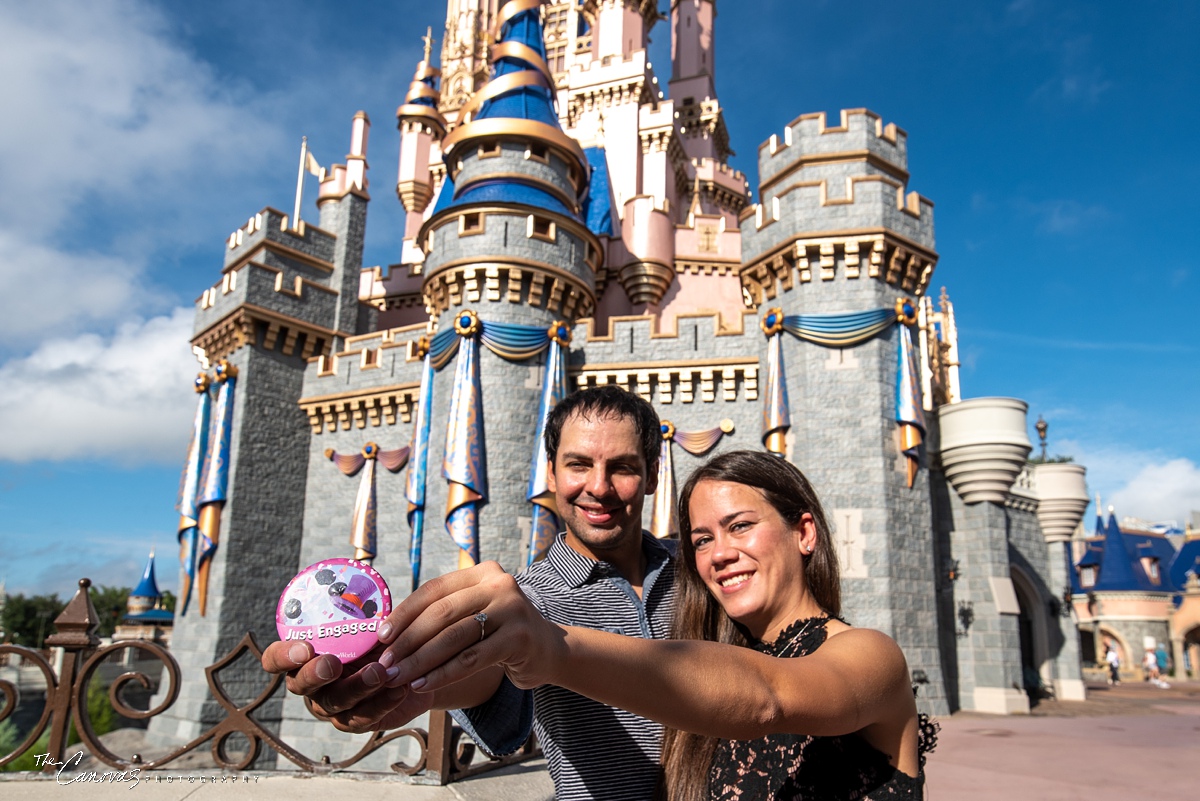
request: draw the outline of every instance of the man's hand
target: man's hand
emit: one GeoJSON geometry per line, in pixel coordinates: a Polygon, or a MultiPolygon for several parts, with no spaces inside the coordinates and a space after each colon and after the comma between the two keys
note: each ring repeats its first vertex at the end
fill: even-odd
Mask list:
{"type": "Polygon", "coordinates": [[[286,675],[285,681],[289,692],[309,698],[313,713],[342,731],[358,733],[400,727],[431,708],[433,700],[432,694],[417,692],[402,684],[389,687],[388,683],[400,673],[396,668],[388,670],[376,661],[382,652],[382,646],[353,663],[345,665],[329,654],[317,656],[308,642],[279,642],[271,643],[263,653],[262,664],[266,672],[286,675]]]}
{"type": "Polygon", "coordinates": [[[380,641],[386,646],[378,662],[389,671],[399,671],[388,681],[389,687],[410,684],[412,689],[427,692],[458,682],[490,666],[500,665],[517,687],[530,688],[549,682],[563,643],[563,630],[545,620],[524,595],[514,579],[493,561],[451,573],[427,582],[395,607],[380,629],[380,641]],[[488,617],[482,625],[475,617],[480,611],[488,617]]]}

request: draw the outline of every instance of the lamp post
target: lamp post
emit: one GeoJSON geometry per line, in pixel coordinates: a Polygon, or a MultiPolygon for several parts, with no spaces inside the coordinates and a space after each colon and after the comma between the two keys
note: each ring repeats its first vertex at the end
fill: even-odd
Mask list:
{"type": "Polygon", "coordinates": [[[1041,454],[1041,461],[1045,464],[1047,457],[1047,440],[1048,424],[1040,414],[1035,427],[1040,440],[1041,454]]]}

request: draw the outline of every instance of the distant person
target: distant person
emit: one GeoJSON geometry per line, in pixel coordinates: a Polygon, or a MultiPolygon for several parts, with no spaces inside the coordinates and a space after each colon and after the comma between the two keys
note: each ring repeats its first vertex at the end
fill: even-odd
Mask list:
{"type": "Polygon", "coordinates": [[[1120,685],[1119,672],[1121,662],[1120,657],[1117,651],[1115,644],[1110,641],[1108,645],[1108,649],[1105,658],[1110,674],[1108,682],[1111,685],[1120,685]]]}
{"type": "Polygon", "coordinates": [[[1157,662],[1157,658],[1153,650],[1146,648],[1143,658],[1144,680],[1157,684],[1159,679],[1159,672],[1157,662]]]}
{"type": "Polygon", "coordinates": [[[1152,664],[1151,671],[1152,676],[1151,681],[1158,687],[1162,689],[1169,689],[1170,685],[1163,678],[1164,674],[1167,673],[1168,664],[1165,648],[1162,643],[1158,643],[1155,651],[1147,650],[1146,655],[1148,664],[1152,664]]]}
{"type": "Polygon", "coordinates": [[[1160,676],[1164,676],[1170,673],[1170,659],[1166,647],[1164,643],[1158,642],[1156,650],[1156,657],[1159,670],[1160,676]]]}

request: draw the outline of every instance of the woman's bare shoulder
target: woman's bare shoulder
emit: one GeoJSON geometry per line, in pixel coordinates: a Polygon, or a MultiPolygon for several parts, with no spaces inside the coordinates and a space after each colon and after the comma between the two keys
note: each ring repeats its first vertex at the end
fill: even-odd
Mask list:
{"type": "Polygon", "coordinates": [[[826,627],[828,638],[823,648],[817,651],[818,655],[823,649],[830,658],[842,659],[867,660],[866,664],[873,664],[887,671],[898,671],[905,676],[907,672],[906,660],[899,645],[887,634],[873,629],[854,627],[834,619],[826,627]]]}

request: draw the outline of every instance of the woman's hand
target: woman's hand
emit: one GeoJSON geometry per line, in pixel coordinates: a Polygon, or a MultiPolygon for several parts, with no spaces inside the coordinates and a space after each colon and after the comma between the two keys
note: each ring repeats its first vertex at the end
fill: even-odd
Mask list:
{"type": "Polygon", "coordinates": [[[396,667],[400,671],[387,683],[391,686],[410,684],[415,691],[428,692],[452,685],[490,666],[500,665],[513,683],[524,689],[551,682],[565,654],[562,629],[545,620],[524,595],[513,578],[494,562],[486,563],[442,576],[428,582],[398,604],[381,627],[380,640],[386,647],[378,662],[386,669],[396,667]]]}

